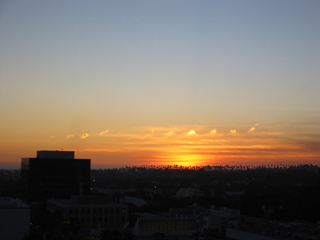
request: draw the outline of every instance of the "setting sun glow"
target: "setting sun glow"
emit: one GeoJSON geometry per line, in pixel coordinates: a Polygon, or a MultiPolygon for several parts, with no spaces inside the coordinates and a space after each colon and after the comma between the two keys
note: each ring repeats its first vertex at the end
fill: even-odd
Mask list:
{"type": "Polygon", "coordinates": [[[1,53],[0,62],[0,124],[1,128],[0,145],[0,168],[21,168],[21,158],[32,157],[37,150],[59,150],[74,151],[77,158],[91,159],[92,168],[99,168],[147,165],[222,165],[282,163],[291,164],[320,164],[320,73],[319,69],[320,1],[294,1],[293,5],[285,1],[127,1],[5,1],[0,4],[1,53]]]}

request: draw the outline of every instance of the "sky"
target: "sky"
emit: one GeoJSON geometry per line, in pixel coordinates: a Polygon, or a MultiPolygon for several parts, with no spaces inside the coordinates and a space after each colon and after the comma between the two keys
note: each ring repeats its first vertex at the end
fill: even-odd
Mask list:
{"type": "Polygon", "coordinates": [[[187,0],[159,1],[140,0],[134,1],[29,1],[3,0],[0,4],[0,168],[19,168],[22,157],[36,157],[36,150],[60,150],[75,151],[75,158],[90,158],[92,168],[151,165],[233,165],[320,164],[320,0],[301,1],[291,0],[259,0],[191,1],[187,0]]]}

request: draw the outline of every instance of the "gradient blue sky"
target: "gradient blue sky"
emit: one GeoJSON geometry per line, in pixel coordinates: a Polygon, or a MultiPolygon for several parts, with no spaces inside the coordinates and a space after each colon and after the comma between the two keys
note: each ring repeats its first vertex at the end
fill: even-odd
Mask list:
{"type": "Polygon", "coordinates": [[[93,165],[108,166],[179,163],[184,164],[233,164],[245,162],[255,164],[283,162],[320,164],[320,13],[320,1],[271,1],[44,1],[14,1],[0,2],[0,122],[1,126],[0,147],[0,167],[18,166],[21,158],[35,156],[37,150],[50,149],[74,150],[78,158],[84,157],[91,158],[93,165]],[[253,153],[247,150],[259,145],[274,149],[285,145],[281,151],[291,154],[282,155],[277,151],[267,158],[261,149],[253,153]],[[155,128],[162,134],[174,133],[184,147],[176,148],[176,143],[160,136],[149,137],[148,133],[155,133],[155,128]],[[217,151],[217,139],[226,141],[223,146],[230,154],[224,158],[220,157],[222,150],[217,151]],[[206,153],[191,149],[202,146],[204,139],[213,140],[206,153]],[[184,138],[193,129],[198,136],[197,140],[191,141],[184,138]],[[246,150],[236,154],[232,146],[246,146],[246,150]],[[208,133],[215,129],[219,137],[208,137],[208,133]],[[170,157],[168,152],[181,152],[170,157]],[[236,130],[237,138],[231,134],[231,130],[236,130]],[[299,153],[291,153],[292,148],[298,149],[299,153]],[[247,132],[254,126],[254,131],[247,132]]]}

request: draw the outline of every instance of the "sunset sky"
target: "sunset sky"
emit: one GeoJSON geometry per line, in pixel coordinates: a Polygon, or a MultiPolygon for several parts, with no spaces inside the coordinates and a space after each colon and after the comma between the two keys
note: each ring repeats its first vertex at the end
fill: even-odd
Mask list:
{"type": "Polygon", "coordinates": [[[304,0],[200,1],[179,0],[162,1],[83,1],[79,0],[57,1],[27,1],[3,0],[0,5],[0,168],[19,168],[22,157],[36,157],[36,150],[62,150],[75,151],[75,158],[91,158],[92,168],[151,165],[207,165],[320,164],[320,0],[304,0]]]}

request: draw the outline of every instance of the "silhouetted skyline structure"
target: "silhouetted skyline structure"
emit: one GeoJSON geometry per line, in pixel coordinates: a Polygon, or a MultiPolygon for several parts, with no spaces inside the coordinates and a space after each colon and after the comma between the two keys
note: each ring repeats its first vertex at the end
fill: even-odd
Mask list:
{"type": "Polygon", "coordinates": [[[74,151],[37,151],[37,158],[22,158],[21,163],[22,194],[28,201],[44,201],[47,199],[58,198],[56,199],[70,198],[70,194],[79,195],[86,195],[90,194],[90,171],[91,159],[74,159],[74,151]]]}
{"type": "MultiPolygon", "coordinates": [[[[318,166],[310,165],[301,165],[293,166],[281,165],[276,167],[262,166],[255,168],[240,166],[207,166],[195,169],[171,168],[129,167],[117,169],[106,169],[92,170],[90,175],[91,181],[90,185],[92,192],[90,196],[74,196],[69,199],[49,199],[45,202],[30,203],[30,233],[28,239],[40,238],[44,233],[53,239],[71,235],[75,238],[99,236],[103,239],[111,239],[114,235],[123,240],[129,236],[138,238],[149,237],[160,239],[173,237],[177,239],[184,239],[187,235],[191,238],[199,237],[221,239],[261,239],[267,236],[270,239],[288,238],[311,239],[319,239],[319,196],[320,170],[318,166]],[[192,224],[192,219],[197,219],[196,230],[192,224]],[[126,203],[127,207],[118,203],[126,203]]],[[[20,170],[0,170],[1,196],[17,199],[20,186],[20,170]]],[[[74,160],[74,155],[68,155],[63,156],[53,152],[50,156],[55,158],[60,156],[64,159],[69,156],[69,160],[74,160]]],[[[41,153],[37,158],[41,161],[41,153]]]]}

